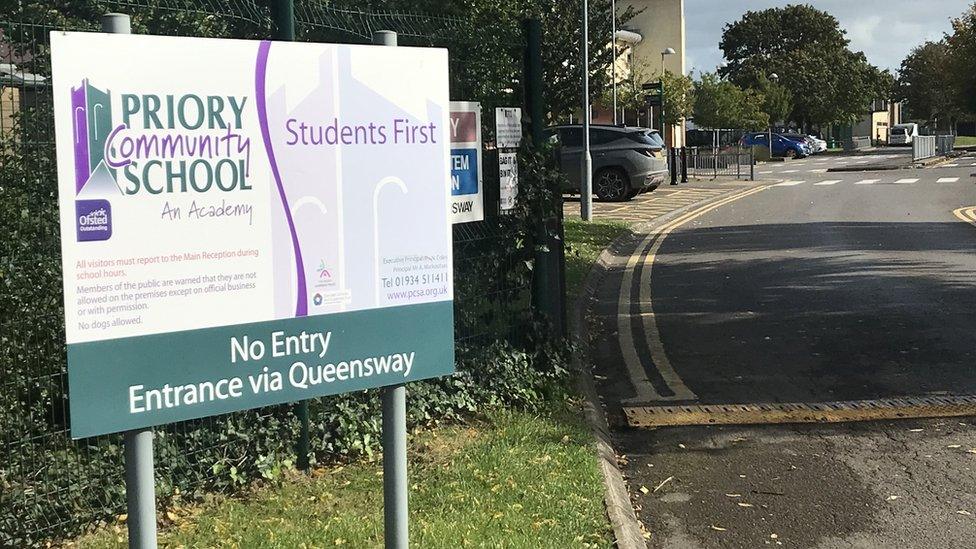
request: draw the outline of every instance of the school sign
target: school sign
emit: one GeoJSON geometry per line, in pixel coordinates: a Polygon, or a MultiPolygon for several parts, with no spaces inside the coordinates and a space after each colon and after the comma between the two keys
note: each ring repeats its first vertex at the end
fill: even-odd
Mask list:
{"type": "Polygon", "coordinates": [[[452,191],[447,56],[445,50],[52,32],[52,54],[72,437],[77,438],[444,375],[453,372],[453,293],[450,216],[452,191]]]}

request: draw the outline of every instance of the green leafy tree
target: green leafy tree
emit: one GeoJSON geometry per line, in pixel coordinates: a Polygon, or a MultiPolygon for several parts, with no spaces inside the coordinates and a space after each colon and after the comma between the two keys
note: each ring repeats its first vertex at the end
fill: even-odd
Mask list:
{"type": "Polygon", "coordinates": [[[694,83],[691,77],[671,72],[667,70],[664,74],[664,116],[665,124],[675,125],[694,114],[694,83]]]}
{"type": "Polygon", "coordinates": [[[954,102],[958,109],[969,115],[976,114],[976,65],[976,4],[972,4],[959,18],[952,21],[953,33],[946,38],[946,52],[948,56],[948,79],[952,88],[954,102]]]}
{"type": "MultiPolygon", "coordinates": [[[[468,21],[465,44],[451,48],[452,57],[457,57],[457,62],[452,61],[452,68],[464,81],[457,99],[483,97],[492,90],[511,90],[509,102],[522,99],[516,95],[520,86],[521,64],[511,65],[510,59],[520,59],[523,46],[521,22],[528,16],[541,19],[543,30],[542,60],[545,79],[545,100],[550,118],[559,119],[582,109],[582,11],[580,3],[563,0],[374,0],[338,0],[331,4],[354,10],[421,13],[457,16],[468,21]]],[[[611,26],[611,0],[591,0],[588,4],[589,40],[589,76],[591,101],[595,101],[611,83],[609,73],[613,52],[610,46],[611,26]]],[[[618,29],[634,16],[635,10],[618,6],[617,19],[618,29]]]]}
{"type": "Polygon", "coordinates": [[[713,73],[704,73],[695,85],[694,94],[694,121],[698,127],[713,129],[745,129],[756,130],[768,126],[769,116],[761,110],[765,99],[758,91],[750,89],[743,89],[731,82],[723,79],[713,73]]]}
{"type": "MultiPolygon", "coordinates": [[[[674,125],[692,115],[694,104],[694,83],[690,77],[665,70],[664,77],[664,106],[665,124],[674,125]]],[[[619,108],[635,112],[646,110],[646,97],[649,92],[642,87],[646,84],[661,81],[660,73],[649,69],[647,64],[643,63],[632,67],[626,77],[619,81],[617,88],[619,108]]],[[[602,98],[603,103],[608,105],[612,102],[611,90],[606,89],[602,98]]],[[[656,119],[653,125],[658,125],[656,119]]]]}
{"type": "Polygon", "coordinates": [[[929,122],[936,121],[948,123],[960,115],[953,83],[953,76],[948,47],[946,41],[939,42],[928,42],[915,48],[902,62],[895,88],[895,99],[904,101],[908,118],[929,122]]]}
{"type": "Polygon", "coordinates": [[[780,75],[779,83],[792,93],[792,108],[788,119],[806,126],[811,124],[850,123],[861,117],[871,100],[885,98],[890,93],[891,75],[872,66],[863,54],[849,50],[849,42],[836,19],[828,13],[806,5],[792,5],[786,7],[747,12],[741,19],[726,25],[720,45],[728,62],[719,72],[742,87],[757,87],[762,75],[775,72],[780,75]]]}
{"type": "Polygon", "coordinates": [[[788,119],[793,109],[793,95],[788,88],[770,79],[763,73],[758,79],[755,91],[763,97],[761,108],[762,112],[766,114],[771,123],[784,122],[788,119]]]}

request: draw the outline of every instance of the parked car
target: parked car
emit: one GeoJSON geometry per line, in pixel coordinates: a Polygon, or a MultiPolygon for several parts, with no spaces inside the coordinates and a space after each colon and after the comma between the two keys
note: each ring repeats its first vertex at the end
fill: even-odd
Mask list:
{"type": "MultiPolygon", "coordinates": [[[[644,128],[606,125],[591,125],[590,136],[594,194],[602,201],[626,201],[643,192],[652,191],[664,182],[668,175],[668,164],[665,144],[658,131],[644,128]]],[[[557,145],[559,168],[568,177],[564,192],[579,193],[581,184],[583,145],[583,125],[560,125],[546,129],[548,138],[557,145]]]]}
{"type": "MultiPolygon", "coordinates": [[[[791,158],[803,158],[811,155],[811,149],[804,139],[791,139],[781,134],[773,133],[772,136],[773,142],[772,155],[777,156],[791,158]]],[[[754,132],[743,135],[740,142],[743,147],[757,146],[765,148],[769,148],[768,133],[764,132],[754,132]]]]}
{"type": "Polygon", "coordinates": [[[791,132],[779,132],[779,135],[798,142],[805,144],[810,154],[812,155],[821,153],[827,151],[827,142],[815,136],[791,132]]]}
{"type": "Polygon", "coordinates": [[[813,153],[818,154],[824,152],[828,149],[827,141],[813,135],[808,136],[813,145],[813,153]]]}
{"type": "Polygon", "coordinates": [[[891,130],[889,134],[889,145],[912,145],[915,137],[919,137],[919,128],[917,123],[907,123],[905,124],[897,124],[891,127],[891,130]]]}

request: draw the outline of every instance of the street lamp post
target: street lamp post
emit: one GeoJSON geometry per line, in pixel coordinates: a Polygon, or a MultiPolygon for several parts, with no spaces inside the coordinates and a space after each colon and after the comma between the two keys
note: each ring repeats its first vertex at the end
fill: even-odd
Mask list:
{"type": "Polygon", "coordinates": [[[662,133],[662,137],[667,141],[667,132],[665,128],[664,114],[664,88],[665,66],[665,58],[666,56],[675,54],[677,52],[671,47],[666,47],[661,53],[661,57],[662,61],[661,66],[661,100],[659,121],[660,129],[662,133]]]}
{"type": "MultiPolygon", "coordinates": [[[[768,129],[768,139],[769,155],[771,161],[773,157],[772,133],[771,129],[773,121],[774,120],[770,119],[768,129]]],[[[769,77],[770,81],[775,83],[779,78],[777,73],[771,73],[769,77]]]]}
{"type": "Polygon", "coordinates": [[[615,0],[611,0],[611,17],[612,31],[611,36],[612,58],[612,92],[613,122],[615,126],[618,122],[617,90],[616,67],[617,54],[616,41],[616,21],[615,0]]]}
{"type": "Polygon", "coordinates": [[[583,10],[582,33],[582,39],[583,61],[582,65],[583,87],[583,138],[584,152],[582,161],[581,186],[581,217],[583,221],[592,221],[592,160],[590,148],[590,112],[588,70],[589,57],[588,36],[588,0],[583,0],[582,5],[583,10]]]}

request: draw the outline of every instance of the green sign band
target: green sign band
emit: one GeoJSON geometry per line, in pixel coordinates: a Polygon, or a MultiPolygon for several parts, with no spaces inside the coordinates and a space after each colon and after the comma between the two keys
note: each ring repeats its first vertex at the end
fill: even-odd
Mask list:
{"type": "Polygon", "coordinates": [[[80,438],[347,392],[448,375],[454,372],[453,301],[438,302],[228,326],[68,345],[69,377],[72,383],[70,405],[72,438],[80,438]]]}

